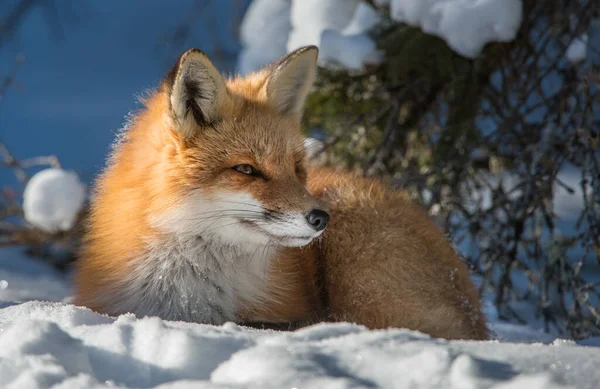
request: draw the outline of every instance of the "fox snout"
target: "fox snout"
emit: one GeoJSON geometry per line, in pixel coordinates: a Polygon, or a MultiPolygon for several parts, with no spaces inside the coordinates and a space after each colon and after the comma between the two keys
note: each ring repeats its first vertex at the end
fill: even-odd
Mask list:
{"type": "Polygon", "coordinates": [[[317,231],[321,231],[325,229],[329,221],[329,214],[321,209],[313,209],[306,215],[306,219],[309,225],[317,231]]]}

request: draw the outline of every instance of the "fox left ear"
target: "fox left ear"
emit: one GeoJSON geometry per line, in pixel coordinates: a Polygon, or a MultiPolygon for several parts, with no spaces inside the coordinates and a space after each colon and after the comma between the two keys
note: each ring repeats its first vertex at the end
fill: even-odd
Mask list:
{"type": "Polygon", "coordinates": [[[266,94],[268,102],[281,113],[301,116],[305,101],[315,78],[318,53],[318,48],[315,46],[307,46],[297,49],[270,66],[270,72],[266,86],[266,94]]]}
{"type": "Polygon", "coordinates": [[[164,82],[168,92],[171,112],[179,131],[186,137],[192,136],[200,125],[207,125],[219,119],[220,111],[227,98],[227,89],[222,76],[204,53],[198,49],[190,49],[182,54],[164,82]]]}

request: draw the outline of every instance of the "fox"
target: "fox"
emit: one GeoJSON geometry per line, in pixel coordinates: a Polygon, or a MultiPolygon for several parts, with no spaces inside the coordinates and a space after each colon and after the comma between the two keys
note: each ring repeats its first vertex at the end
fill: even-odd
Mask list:
{"type": "Polygon", "coordinates": [[[318,47],[306,45],[248,76],[223,76],[200,49],[190,49],[181,54],[161,84],[143,99],[143,108],[132,117],[117,141],[104,169],[95,182],[89,219],[75,273],[75,304],[112,316],[133,312],[137,317],[157,316],[163,319],[221,325],[227,322],[295,328],[320,322],[353,322],[371,329],[404,328],[421,332],[437,338],[483,340],[489,337],[477,290],[469,275],[469,271],[439,227],[431,220],[426,211],[380,180],[334,167],[317,166],[308,160],[301,124],[303,109],[317,72],[318,47]]]}

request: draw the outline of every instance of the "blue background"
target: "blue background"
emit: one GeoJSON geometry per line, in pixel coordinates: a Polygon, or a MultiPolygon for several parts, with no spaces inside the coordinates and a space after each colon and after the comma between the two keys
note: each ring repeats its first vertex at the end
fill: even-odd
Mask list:
{"type": "MultiPolygon", "coordinates": [[[[22,53],[26,60],[19,69],[13,84],[0,103],[0,138],[18,158],[52,154],[58,157],[64,168],[75,170],[85,181],[90,182],[101,169],[116,133],[122,127],[127,113],[139,107],[136,98],[146,90],[156,86],[182,51],[190,47],[197,47],[205,51],[222,71],[233,72],[239,48],[237,27],[249,0],[179,0],[175,2],[162,0],[128,1],[106,0],[93,2],[57,0],[55,12],[41,3],[28,13],[10,39],[0,42],[0,77],[4,78],[14,66],[16,56],[22,53]],[[182,23],[190,25],[189,35],[182,44],[175,44],[169,38],[182,23]]],[[[0,187],[15,184],[17,180],[9,169],[0,169],[0,187]]],[[[0,12],[3,19],[14,10],[17,0],[1,0],[0,12]]]]}

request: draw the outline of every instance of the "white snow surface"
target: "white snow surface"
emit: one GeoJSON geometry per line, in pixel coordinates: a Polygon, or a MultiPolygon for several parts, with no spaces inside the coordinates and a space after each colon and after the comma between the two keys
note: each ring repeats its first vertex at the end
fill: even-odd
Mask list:
{"type": "Polygon", "coordinates": [[[166,321],[155,317],[137,318],[130,314],[114,317],[97,314],[88,309],[61,302],[34,301],[17,303],[28,298],[67,300],[68,285],[64,279],[42,264],[34,264],[11,250],[1,250],[0,257],[0,278],[10,277],[4,291],[14,289],[12,294],[0,293],[0,387],[9,389],[36,388],[239,388],[439,388],[457,389],[502,388],[518,389],[595,388],[600,380],[600,347],[597,338],[582,342],[585,346],[517,325],[494,322],[490,325],[497,335],[497,340],[482,342],[433,339],[420,333],[403,329],[371,331],[361,326],[347,323],[320,324],[292,332],[250,329],[231,323],[218,326],[166,321]],[[30,283],[13,283],[15,274],[30,283]],[[64,284],[61,292],[54,289],[60,283],[64,284]],[[54,282],[37,282],[43,277],[54,282]]]}
{"type": "Polygon", "coordinates": [[[522,18],[522,0],[390,0],[390,15],[395,20],[419,27],[425,32],[437,36],[445,40],[450,47],[460,55],[470,58],[474,58],[478,56],[485,45],[490,42],[506,42],[514,39],[520,26],[522,18]]]}
{"type": "Polygon", "coordinates": [[[488,342],[451,342],[431,338],[419,333],[401,329],[370,331],[363,327],[346,323],[316,325],[293,332],[283,332],[249,329],[230,323],[220,326],[165,321],[154,317],[136,319],[132,314],[114,318],[97,314],[87,309],[61,303],[30,302],[0,309],[0,382],[7,388],[89,388],[93,387],[178,388],[194,387],[211,388],[520,388],[528,389],[563,388],[574,385],[579,388],[595,388],[600,379],[600,348],[579,346],[573,341],[559,340],[547,345],[488,342]]]}
{"type": "Polygon", "coordinates": [[[577,63],[582,61],[586,59],[587,54],[588,34],[583,34],[583,35],[574,39],[568,47],[566,51],[566,56],[569,61],[573,63],[577,63]]]}
{"type": "Polygon", "coordinates": [[[25,218],[28,222],[37,227],[48,232],[66,231],[73,227],[77,215],[84,205],[85,197],[85,188],[75,173],[56,168],[50,168],[41,171],[34,175],[27,183],[23,196],[24,200],[23,207],[25,218]]]}

